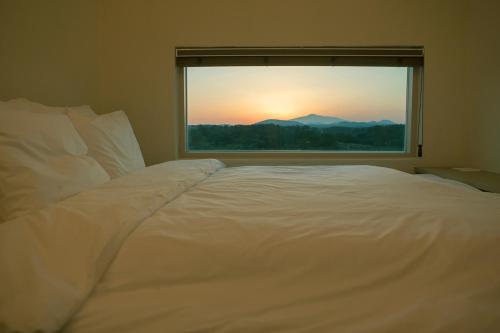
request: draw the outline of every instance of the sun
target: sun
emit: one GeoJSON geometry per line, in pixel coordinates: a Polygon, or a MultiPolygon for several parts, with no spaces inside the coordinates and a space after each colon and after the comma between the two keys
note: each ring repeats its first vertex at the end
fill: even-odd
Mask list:
{"type": "Polygon", "coordinates": [[[266,94],[259,97],[257,103],[260,113],[265,114],[269,118],[286,120],[296,115],[296,113],[299,107],[298,102],[291,94],[287,92],[280,93],[276,93],[272,93],[266,94]]]}

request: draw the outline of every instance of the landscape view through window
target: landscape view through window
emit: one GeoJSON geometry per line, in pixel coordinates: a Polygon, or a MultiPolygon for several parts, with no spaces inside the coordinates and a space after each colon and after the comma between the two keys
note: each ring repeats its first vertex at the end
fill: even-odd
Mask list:
{"type": "Polygon", "coordinates": [[[289,66],[229,66],[225,67],[190,67],[186,69],[187,151],[383,151],[405,151],[407,89],[407,67],[289,66]]]}

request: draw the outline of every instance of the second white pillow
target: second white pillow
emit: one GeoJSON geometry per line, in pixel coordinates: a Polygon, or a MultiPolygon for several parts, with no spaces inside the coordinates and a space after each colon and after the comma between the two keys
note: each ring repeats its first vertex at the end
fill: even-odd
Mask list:
{"type": "Polygon", "coordinates": [[[107,114],[96,116],[88,116],[69,110],[68,115],[79,133],[88,147],[88,155],[96,159],[112,178],[114,178],[128,174],[128,173],[145,167],[143,157],[138,143],[126,114],[122,111],[117,111],[107,114]]]}
{"type": "Polygon", "coordinates": [[[87,105],[63,107],[65,106],[48,106],[40,103],[34,102],[25,98],[15,98],[17,99],[12,99],[7,102],[0,101],[0,109],[7,109],[12,112],[13,111],[19,111],[19,110],[32,112],[39,113],[62,114],[66,114],[69,112],[77,112],[82,115],[91,116],[96,116],[96,113],[87,105]]]}

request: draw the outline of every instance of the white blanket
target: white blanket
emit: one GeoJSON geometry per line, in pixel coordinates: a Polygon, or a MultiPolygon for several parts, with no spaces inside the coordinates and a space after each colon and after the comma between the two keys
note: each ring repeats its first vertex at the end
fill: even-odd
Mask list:
{"type": "Polygon", "coordinates": [[[160,171],[170,165],[147,168],[129,184],[129,177],[115,179],[115,185],[83,193],[25,221],[12,221],[7,229],[0,225],[1,270],[0,281],[1,301],[0,322],[6,327],[28,332],[38,328],[51,332],[67,321],[64,332],[85,332],[494,332],[500,329],[500,196],[449,187],[386,168],[359,166],[312,167],[247,167],[222,169],[208,176],[221,166],[214,161],[185,161],[183,167],[191,169],[171,182],[161,180],[169,173],[160,171]],[[14,298],[14,309],[5,300],[5,296],[14,298]],[[4,250],[17,250],[8,256],[4,250]],[[23,319],[33,320],[29,326],[23,319]]]}
{"type": "Polygon", "coordinates": [[[141,222],[161,207],[192,186],[223,166],[220,162],[213,160],[191,162],[187,161],[171,162],[148,168],[124,177],[113,180],[100,187],[84,192],[53,205],[37,213],[0,224],[0,332],[34,332],[38,330],[45,332],[53,332],[60,329],[63,325],[83,303],[94,286],[107,268],[128,235],[141,222]]]}

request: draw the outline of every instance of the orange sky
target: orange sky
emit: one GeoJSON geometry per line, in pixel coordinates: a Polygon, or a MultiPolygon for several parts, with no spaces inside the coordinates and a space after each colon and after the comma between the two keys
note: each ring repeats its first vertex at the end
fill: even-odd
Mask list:
{"type": "Polygon", "coordinates": [[[267,119],[289,119],[313,113],[338,117],[354,121],[365,121],[387,119],[404,124],[406,111],[406,68],[388,67],[304,67],[274,66],[272,67],[193,67],[187,69],[187,111],[189,124],[250,124],[267,119]]]}

